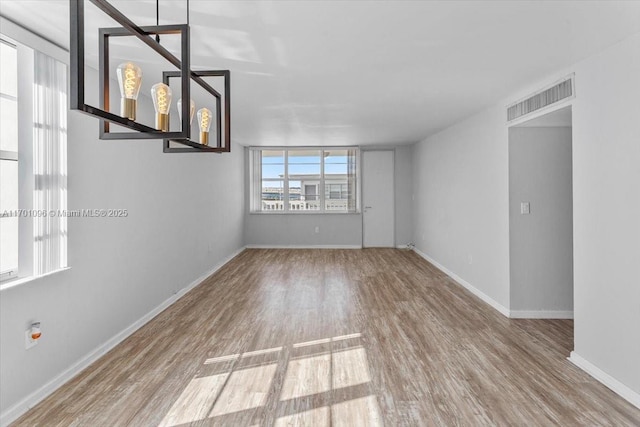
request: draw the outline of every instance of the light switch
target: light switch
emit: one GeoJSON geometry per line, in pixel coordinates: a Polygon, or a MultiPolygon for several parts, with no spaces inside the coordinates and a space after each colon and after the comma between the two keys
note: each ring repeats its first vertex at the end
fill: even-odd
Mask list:
{"type": "Polygon", "coordinates": [[[528,202],[521,202],[521,213],[522,215],[526,215],[530,214],[530,203],[528,202]]]}

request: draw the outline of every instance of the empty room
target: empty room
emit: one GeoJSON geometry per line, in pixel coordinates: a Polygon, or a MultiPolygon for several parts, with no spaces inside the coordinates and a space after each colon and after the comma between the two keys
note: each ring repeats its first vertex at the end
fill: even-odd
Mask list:
{"type": "Polygon", "coordinates": [[[378,1],[75,0],[0,0],[0,426],[640,426],[640,1],[378,1]]]}

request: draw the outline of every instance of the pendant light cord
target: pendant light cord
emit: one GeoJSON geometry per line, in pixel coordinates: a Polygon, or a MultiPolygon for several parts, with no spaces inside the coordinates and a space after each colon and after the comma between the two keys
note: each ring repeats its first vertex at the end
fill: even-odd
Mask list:
{"type": "Polygon", "coordinates": [[[190,21],[189,17],[190,19],[189,8],[189,0],[186,0],[187,12],[187,25],[190,25],[190,21]]]}
{"type": "MultiPolygon", "coordinates": [[[[159,0],[156,0],[156,26],[159,26],[159,0]]],[[[156,42],[160,43],[160,35],[158,34],[156,34],[156,42]]]]}

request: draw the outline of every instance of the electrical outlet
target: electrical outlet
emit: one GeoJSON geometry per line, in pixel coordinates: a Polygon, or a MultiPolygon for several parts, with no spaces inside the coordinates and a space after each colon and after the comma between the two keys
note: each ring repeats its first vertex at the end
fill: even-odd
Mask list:
{"type": "Polygon", "coordinates": [[[25,349],[29,349],[37,345],[39,340],[33,340],[31,337],[31,329],[29,329],[25,331],[25,349]]]}
{"type": "Polygon", "coordinates": [[[473,262],[473,258],[472,254],[468,254],[468,264],[470,264],[470,266],[473,262]]]}
{"type": "Polygon", "coordinates": [[[320,232],[320,228],[321,227],[317,226],[315,228],[315,233],[319,233],[320,232]]]}

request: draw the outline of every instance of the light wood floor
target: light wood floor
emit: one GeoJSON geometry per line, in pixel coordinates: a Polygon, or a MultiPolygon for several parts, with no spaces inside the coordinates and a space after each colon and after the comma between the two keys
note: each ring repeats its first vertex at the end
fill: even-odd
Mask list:
{"type": "Polygon", "coordinates": [[[573,321],[509,320],[490,308],[412,252],[390,249],[359,250],[247,250],[82,373],[18,420],[15,425],[90,426],[199,426],[218,425],[233,426],[484,425],[640,426],[640,411],[565,360],[572,348],[573,321]]]}

